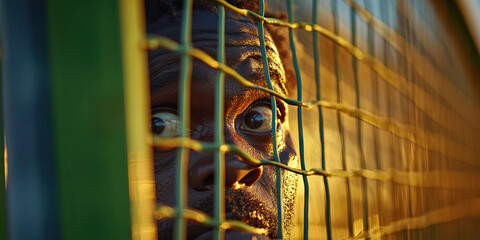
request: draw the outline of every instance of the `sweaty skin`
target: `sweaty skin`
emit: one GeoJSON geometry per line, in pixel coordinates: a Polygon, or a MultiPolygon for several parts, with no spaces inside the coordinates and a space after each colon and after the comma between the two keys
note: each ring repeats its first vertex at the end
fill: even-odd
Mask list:
{"type": "MultiPolygon", "coordinates": [[[[271,166],[251,166],[245,163],[236,155],[227,153],[225,157],[226,175],[225,182],[226,218],[239,220],[256,227],[267,229],[269,238],[276,238],[278,229],[277,208],[276,169],[271,166]]],[[[271,128],[270,94],[244,87],[226,76],[225,83],[225,125],[224,130],[226,143],[237,145],[256,158],[273,160],[273,152],[271,128]]],[[[178,83],[180,68],[180,54],[162,50],[149,52],[149,59],[151,83],[152,130],[155,134],[165,137],[175,137],[177,120],[178,83]]],[[[233,14],[227,11],[225,23],[225,52],[227,65],[255,84],[266,87],[256,24],[247,18],[233,14]]],[[[198,60],[194,60],[191,81],[191,119],[189,132],[192,139],[208,142],[214,142],[214,111],[216,70],[210,68],[198,60]]],[[[188,175],[188,206],[213,216],[214,156],[213,152],[198,152],[190,151],[188,175]]],[[[156,150],[154,154],[155,160],[156,192],[158,204],[175,206],[175,172],[176,150],[156,150]]],[[[217,53],[217,28],[218,18],[215,12],[194,8],[192,22],[192,44],[216,59],[217,53]]],[[[289,135],[285,104],[277,100],[277,135],[278,151],[281,162],[293,166],[297,166],[297,158],[289,135]]],[[[271,79],[275,90],[287,94],[285,72],[276,45],[267,31],[265,37],[271,79]]],[[[291,173],[282,171],[282,191],[283,210],[284,238],[288,238],[288,234],[292,224],[292,211],[294,202],[297,178],[291,173]]],[[[149,26],[147,33],[166,36],[180,42],[181,15],[179,11],[175,17],[165,16],[149,26]]],[[[211,228],[189,223],[187,239],[211,239],[211,228]]],[[[173,220],[158,221],[159,239],[171,239],[173,231],[173,220]]],[[[225,234],[227,239],[252,239],[252,234],[240,233],[229,231],[225,234]]],[[[267,236],[255,236],[264,240],[267,236]]]]}

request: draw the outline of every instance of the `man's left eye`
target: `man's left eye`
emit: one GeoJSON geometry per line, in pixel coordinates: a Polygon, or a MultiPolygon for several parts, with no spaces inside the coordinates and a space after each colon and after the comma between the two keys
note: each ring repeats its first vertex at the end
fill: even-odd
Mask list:
{"type": "Polygon", "coordinates": [[[271,131],[272,127],[272,112],[270,107],[265,106],[261,105],[263,106],[258,106],[248,109],[243,116],[243,118],[240,127],[241,130],[247,130],[247,131],[263,133],[271,131]]]}
{"type": "Polygon", "coordinates": [[[173,137],[177,136],[178,125],[180,120],[178,115],[172,112],[168,111],[160,111],[153,114],[152,115],[152,122],[151,129],[153,134],[158,136],[161,137],[173,137]]]}

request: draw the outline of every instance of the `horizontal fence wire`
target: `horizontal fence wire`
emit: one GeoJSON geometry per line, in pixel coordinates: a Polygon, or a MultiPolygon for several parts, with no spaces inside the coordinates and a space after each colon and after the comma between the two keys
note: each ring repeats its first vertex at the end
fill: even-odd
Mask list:
{"type": "Polygon", "coordinates": [[[217,228],[223,231],[230,230],[235,230],[239,231],[252,233],[257,234],[267,234],[268,230],[260,228],[253,227],[240,221],[236,220],[226,220],[218,221],[207,214],[198,210],[190,209],[187,208],[183,209],[179,212],[174,208],[167,206],[159,206],[154,212],[154,218],[157,220],[162,220],[175,218],[180,218],[188,220],[196,223],[205,225],[213,228],[217,228]]]}
{"type": "Polygon", "coordinates": [[[160,36],[148,36],[146,47],[150,50],[154,50],[159,48],[163,48],[175,52],[188,54],[200,60],[212,68],[223,71],[230,77],[246,87],[266,92],[274,96],[290,105],[300,106],[306,109],[310,109],[316,106],[332,109],[342,112],[354,117],[358,118],[371,125],[389,132],[396,136],[407,140],[423,148],[434,151],[445,157],[459,160],[472,165],[480,166],[480,163],[475,161],[475,153],[470,151],[465,152],[457,143],[441,135],[433,133],[429,133],[422,129],[414,126],[407,125],[393,119],[378,116],[370,112],[349,105],[344,103],[335,103],[324,100],[306,102],[288,98],[283,94],[273,90],[256,85],[246,79],[234,70],[225,64],[220,63],[201,50],[191,47],[184,48],[176,42],[166,37],[160,36]],[[444,142],[446,147],[436,145],[435,142],[444,142]],[[463,154],[467,159],[458,157],[463,154]]]}
{"type": "Polygon", "coordinates": [[[190,149],[198,152],[205,151],[215,151],[219,150],[237,155],[246,163],[252,165],[272,165],[301,175],[310,176],[341,177],[345,178],[360,177],[381,181],[390,181],[395,183],[418,187],[450,189],[480,190],[480,174],[475,172],[459,171],[442,171],[440,170],[428,172],[399,171],[394,169],[388,170],[370,170],[366,169],[348,170],[338,169],[326,170],[315,168],[304,170],[288,166],[288,165],[273,161],[254,158],[245,151],[235,145],[229,144],[224,144],[220,145],[213,143],[202,142],[187,138],[166,138],[154,137],[153,143],[155,148],[164,150],[168,150],[181,147],[190,149]]]}
{"type": "Polygon", "coordinates": [[[419,216],[410,217],[395,221],[385,226],[378,227],[365,231],[354,237],[350,238],[345,238],[345,240],[362,239],[376,238],[407,230],[423,229],[435,225],[468,218],[480,216],[480,197],[475,199],[472,199],[431,211],[419,216]]]}

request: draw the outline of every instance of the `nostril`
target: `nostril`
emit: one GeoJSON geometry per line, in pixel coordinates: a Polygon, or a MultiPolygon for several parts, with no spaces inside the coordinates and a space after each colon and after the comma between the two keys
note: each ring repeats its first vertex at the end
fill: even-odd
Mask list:
{"type": "Polygon", "coordinates": [[[250,186],[254,184],[254,183],[258,181],[262,174],[262,168],[257,168],[252,170],[239,181],[240,184],[245,184],[246,186],[250,186]]]}
{"type": "MultiPolygon", "coordinates": [[[[225,166],[224,181],[226,188],[245,187],[252,186],[255,182],[259,180],[263,172],[263,166],[252,166],[237,160],[233,161],[228,161],[225,166]]],[[[200,191],[213,191],[215,184],[215,167],[211,164],[207,164],[203,165],[197,164],[192,167],[189,171],[189,177],[188,181],[190,186],[193,190],[200,191]]]]}

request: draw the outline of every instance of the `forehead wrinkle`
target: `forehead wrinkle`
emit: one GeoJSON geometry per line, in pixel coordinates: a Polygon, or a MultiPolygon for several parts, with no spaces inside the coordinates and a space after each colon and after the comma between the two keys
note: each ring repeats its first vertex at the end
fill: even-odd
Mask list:
{"type": "MultiPolygon", "coordinates": [[[[238,73],[247,80],[257,85],[262,87],[267,88],[266,78],[264,74],[263,64],[261,54],[258,53],[250,55],[243,60],[236,64],[235,68],[238,73]]],[[[276,67],[275,61],[269,61],[269,73],[271,82],[274,90],[286,95],[287,93],[285,82],[285,77],[283,69],[276,67]]]]}
{"type": "MultiPolygon", "coordinates": [[[[158,91],[163,88],[174,83],[179,83],[181,67],[179,63],[180,57],[178,55],[175,57],[176,61],[171,61],[167,66],[163,66],[164,71],[160,71],[157,75],[151,77],[150,83],[150,87],[152,92],[158,91]]],[[[202,84],[207,81],[216,79],[216,74],[217,70],[210,67],[203,63],[198,60],[194,60],[192,69],[191,78],[192,84],[202,84]]]]}
{"type": "MultiPolygon", "coordinates": [[[[241,32],[235,31],[236,32],[225,33],[225,47],[251,47],[260,48],[260,42],[257,36],[241,32]]],[[[202,50],[206,48],[213,48],[216,55],[216,50],[218,46],[218,37],[217,32],[207,32],[203,28],[196,33],[192,34],[192,40],[193,46],[202,50]]],[[[278,55],[279,54],[275,44],[271,38],[265,38],[265,47],[268,53],[270,51],[278,55]]],[[[216,56],[211,56],[215,58],[216,56]]]]}
{"type": "MultiPolygon", "coordinates": [[[[208,10],[194,9],[192,23],[192,37],[199,36],[203,36],[207,35],[209,39],[217,41],[218,29],[218,15],[208,10]]],[[[154,23],[149,24],[147,27],[147,33],[170,37],[173,41],[179,41],[180,37],[181,23],[180,19],[183,13],[179,10],[177,17],[165,16],[161,17],[154,23]]],[[[225,34],[243,34],[250,35],[256,38],[258,42],[258,30],[256,22],[252,21],[250,18],[227,11],[225,21],[225,34]]],[[[266,45],[274,44],[272,38],[269,33],[267,27],[264,30],[266,45]]],[[[254,44],[259,47],[259,42],[254,44]]]]}
{"type": "MultiPolygon", "coordinates": [[[[264,73],[262,57],[260,50],[256,49],[256,51],[251,51],[244,54],[243,58],[234,65],[236,69],[251,69],[252,73],[248,76],[244,76],[240,73],[242,76],[248,80],[258,80],[256,81],[251,81],[262,87],[267,87],[266,80],[264,73]],[[259,80],[260,84],[256,83],[259,80]]],[[[268,62],[270,79],[272,83],[274,90],[279,92],[285,95],[288,95],[285,82],[285,72],[280,58],[278,54],[272,53],[271,51],[267,51],[267,58],[268,62]]]]}
{"type": "Polygon", "coordinates": [[[152,79],[157,75],[169,68],[169,67],[178,65],[180,64],[180,60],[179,53],[174,52],[165,50],[163,49],[158,49],[156,50],[148,51],[148,58],[149,70],[150,78],[152,79]]]}
{"type": "MultiPolygon", "coordinates": [[[[256,23],[247,17],[228,12],[225,21],[225,46],[251,46],[260,47],[260,42],[256,23]]],[[[204,46],[217,47],[218,35],[218,28],[217,24],[218,20],[218,16],[210,12],[198,11],[196,15],[194,12],[194,17],[201,18],[202,21],[198,21],[198,24],[194,24],[192,27],[192,41],[194,46],[199,47],[204,46]],[[207,21],[211,18],[212,21],[207,21]]],[[[267,28],[264,29],[265,48],[272,50],[278,54],[274,41],[267,28]]]]}

